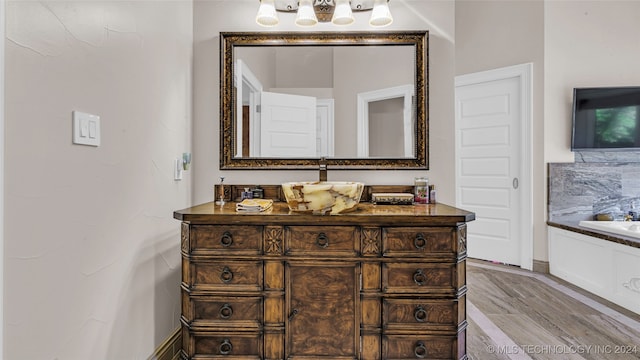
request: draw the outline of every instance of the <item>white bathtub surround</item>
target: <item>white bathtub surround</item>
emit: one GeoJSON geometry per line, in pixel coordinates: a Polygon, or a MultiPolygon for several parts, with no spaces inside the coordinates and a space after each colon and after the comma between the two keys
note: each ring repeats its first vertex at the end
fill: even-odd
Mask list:
{"type": "Polygon", "coordinates": [[[550,273],[558,277],[634,312],[640,314],[640,248],[621,244],[549,226],[548,231],[549,245],[550,273]]]}
{"type": "Polygon", "coordinates": [[[640,221],[581,221],[579,225],[586,228],[598,230],[613,233],[620,235],[637,238],[640,239],[640,221]]]}

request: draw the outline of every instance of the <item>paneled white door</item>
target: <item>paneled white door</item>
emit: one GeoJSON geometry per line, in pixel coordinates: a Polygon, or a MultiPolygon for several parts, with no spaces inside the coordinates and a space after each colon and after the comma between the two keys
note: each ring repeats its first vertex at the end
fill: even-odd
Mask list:
{"type": "Polygon", "coordinates": [[[317,99],[317,105],[316,114],[317,118],[316,123],[316,152],[317,157],[333,157],[335,152],[334,145],[334,123],[335,117],[334,112],[335,105],[334,99],[317,99]]]}
{"type": "Polygon", "coordinates": [[[261,157],[316,157],[316,98],[312,97],[266,92],[262,92],[261,101],[261,157]]]}
{"type": "MultiPolygon", "coordinates": [[[[493,79],[488,75],[475,82],[472,77],[465,79],[457,78],[456,93],[456,206],[476,213],[476,221],[469,223],[467,233],[467,244],[469,257],[522,266],[523,246],[532,246],[523,240],[523,217],[528,212],[521,210],[531,204],[525,204],[527,197],[521,195],[523,183],[529,187],[529,180],[522,168],[531,164],[522,163],[526,142],[521,141],[524,133],[522,127],[523,108],[522,79],[518,76],[497,76],[493,79]]],[[[531,264],[525,264],[524,268],[530,268],[531,264]]]]}

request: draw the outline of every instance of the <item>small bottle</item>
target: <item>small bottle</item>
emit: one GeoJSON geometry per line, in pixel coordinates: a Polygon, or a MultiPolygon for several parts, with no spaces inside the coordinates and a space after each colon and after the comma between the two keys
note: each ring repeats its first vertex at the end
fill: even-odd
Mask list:
{"type": "Polygon", "coordinates": [[[425,204],[429,203],[428,179],[425,177],[416,177],[414,181],[414,203],[419,204],[425,204]]]}
{"type": "Polygon", "coordinates": [[[215,186],[215,198],[219,200],[214,201],[216,205],[223,205],[227,202],[225,200],[224,177],[220,177],[220,181],[219,185],[215,186]]]}
{"type": "Polygon", "coordinates": [[[434,204],[436,203],[436,194],[435,185],[430,185],[429,188],[429,203],[434,204]]]}
{"type": "Polygon", "coordinates": [[[253,198],[258,199],[262,199],[264,194],[263,189],[258,186],[257,186],[252,190],[253,198]]]}
{"type": "Polygon", "coordinates": [[[253,192],[248,188],[244,188],[244,191],[242,193],[242,199],[252,199],[253,197],[253,192]]]}

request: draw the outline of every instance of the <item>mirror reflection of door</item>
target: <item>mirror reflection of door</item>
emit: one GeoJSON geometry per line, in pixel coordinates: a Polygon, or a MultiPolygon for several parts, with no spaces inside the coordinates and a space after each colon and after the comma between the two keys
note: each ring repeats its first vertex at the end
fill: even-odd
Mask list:
{"type": "Polygon", "coordinates": [[[317,103],[316,114],[317,118],[316,127],[316,136],[317,142],[316,147],[317,153],[317,157],[333,157],[335,154],[335,149],[334,140],[335,142],[334,131],[335,103],[334,99],[317,99],[317,103]]]}
{"type": "Polygon", "coordinates": [[[357,97],[357,157],[375,157],[410,158],[415,156],[415,142],[414,138],[415,118],[414,85],[406,85],[359,93],[357,97]]]}
{"type": "Polygon", "coordinates": [[[334,155],[334,100],[305,95],[318,89],[278,88],[268,92],[263,91],[263,84],[243,60],[239,59],[236,62],[236,111],[241,117],[241,121],[237,121],[235,153],[235,157],[328,157],[334,155]]]}
{"type": "Polygon", "coordinates": [[[261,92],[261,137],[260,157],[282,157],[287,156],[310,157],[316,157],[316,98],[312,97],[268,92],[261,92]]]}
{"type": "Polygon", "coordinates": [[[236,110],[237,114],[242,114],[242,121],[237,121],[235,153],[236,157],[246,157],[251,155],[250,148],[251,141],[250,137],[250,133],[259,133],[260,119],[259,111],[261,94],[263,90],[263,85],[250,69],[240,58],[236,63],[235,79],[236,97],[236,110]]]}
{"type": "Polygon", "coordinates": [[[404,130],[398,120],[402,118],[404,103],[404,98],[393,98],[384,100],[374,101],[369,103],[369,151],[368,155],[371,157],[384,157],[401,158],[405,156],[404,141],[404,130]]]}

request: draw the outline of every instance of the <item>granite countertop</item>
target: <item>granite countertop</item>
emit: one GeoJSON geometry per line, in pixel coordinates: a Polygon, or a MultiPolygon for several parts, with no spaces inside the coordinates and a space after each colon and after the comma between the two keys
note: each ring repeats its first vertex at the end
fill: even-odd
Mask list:
{"type": "Polygon", "coordinates": [[[547,225],[558,228],[602,239],[608,241],[637,248],[640,248],[640,239],[597,230],[580,226],[578,221],[547,221],[547,225]]]}
{"type": "Polygon", "coordinates": [[[261,224],[267,221],[274,223],[303,224],[320,223],[338,225],[357,221],[365,223],[371,221],[407,226],[450,226],[474,220],[474,213],[443,204],[405,205],[376,205],[369,203],[360,203],[355,210],[341,214],[333,215],[317,215],[291,212],[285,202],[274,202],[273,207],[265,212],[255,213],[236,213],[236,202],[228,202],[222,206],[210,202],[174,212],[174,219],[195,223],[211,224],[222,223],[261,224]]]}

